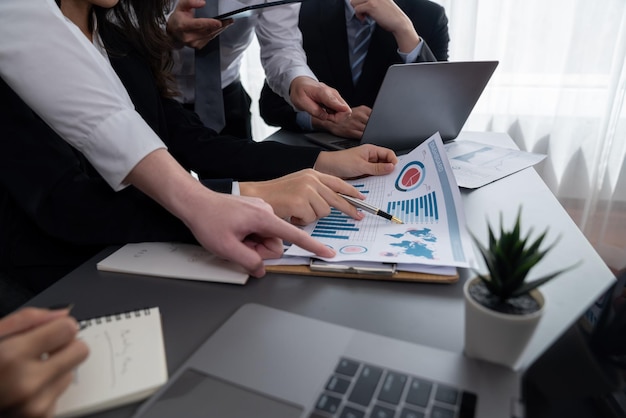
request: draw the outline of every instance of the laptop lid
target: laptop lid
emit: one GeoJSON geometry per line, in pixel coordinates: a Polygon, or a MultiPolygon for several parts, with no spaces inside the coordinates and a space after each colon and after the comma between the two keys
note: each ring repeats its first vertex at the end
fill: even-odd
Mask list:
{"type": "MultiPolygon", "coordinates": [[[[374,104],[360,143],[370,143],[390,148],[400,154],[408,152],[438,131],[445,143],[457,137],[491,77],[497,66],[498,61],[469,61],[467,62],[430,62],[392,65],[388,69],[374,104]]],[[[310,140],[331,149],[344,149],[350,146],[354,146],[356,141],[352,141],[322,133],[306,134],[310,140]]]]}
{"type": "Polygon", "coordinates": [[[512,370],[467,358],[462,355],[364,332],[255,304],[248,304],[241,308],[192,355],[161,389],[140,408],[135,416],[146,418],[169,418],[174,416],[236,418],[243,417],[300,418],[342,416],[386,416],[381,411],[395,407],[397,411],[395,416],[416,417],[422,412],[429,416],[486,417],[508,417],[519,394],[519,377],[512,370]],[[353,378],[346,377],[344,368],[358,364],[353,378]],[[371,392],[372,401],[363,406],[362,390],[371,392]],[[337,402],[337,399],[343,390],[345,399],[337,402]],[[370,377],[377,377],[377,383],[372,383],[370,377]],[[451,410],[454,415],[444,415],[451,410]]]}

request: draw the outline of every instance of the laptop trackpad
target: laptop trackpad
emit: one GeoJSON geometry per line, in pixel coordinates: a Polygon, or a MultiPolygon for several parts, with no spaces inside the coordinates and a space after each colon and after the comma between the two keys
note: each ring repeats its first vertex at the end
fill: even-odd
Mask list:
{"type": "Polygon", "coordinates": [[[146,418],[169,418],[177,416],[183,411],[186,418],[216,417],[225,418],[256,417],[261,418],[296,418],[301,416],[303,408],[230,383],[203,373],[193,369],[186,369],[152,405],[141,417],[146,418]]]}

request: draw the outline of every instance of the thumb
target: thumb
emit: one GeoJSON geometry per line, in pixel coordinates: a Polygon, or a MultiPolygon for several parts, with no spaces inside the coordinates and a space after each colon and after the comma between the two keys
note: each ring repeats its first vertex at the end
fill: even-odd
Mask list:
{"type": "Polygon", "coordinates": [[[368,170],[372,170],[367,173],[369,174],[378,176],[381,175],[385,175],[390,173],[393,172],[393,171],[395,167],[393,163],[387,163],[389,162],[385,163],[368,163],[369,165],[368,170]]]}

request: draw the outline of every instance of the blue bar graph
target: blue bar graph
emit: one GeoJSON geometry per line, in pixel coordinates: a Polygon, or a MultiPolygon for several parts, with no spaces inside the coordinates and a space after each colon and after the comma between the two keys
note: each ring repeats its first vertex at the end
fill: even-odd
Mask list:
{"type": "Polygon", "coordinates": [[[360,192],[365,195],[369,194],[371,192],[368,190],[364,189],[365,185],[360,183],[361,184],[353,184],[353,188],[354,186],[360,192]]]}
{"type": "Polygon", "coordinates": [[[399,218],[405,223],[429,223],[437,222],[439,219],[437,200],[437,196],[435,192],[432,192],[425,195],[412,199],[408,200],[388,202],[386,211],[391,214],[399,218]]]}
{"type": "Polygon", "coordinates": [[[356,225],[353,219],[337,210],[333,208],[330,215],[319,220],[316,225],[311,235],[314,237],[323,238],[329,238],[346,240],[350,238],[349,234],[352,232],[357,232],[360,230],[356,225]]]}

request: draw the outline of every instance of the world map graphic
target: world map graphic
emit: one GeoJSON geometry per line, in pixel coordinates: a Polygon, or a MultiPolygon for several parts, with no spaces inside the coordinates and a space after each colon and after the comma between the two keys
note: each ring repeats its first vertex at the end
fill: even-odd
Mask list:
{"type": "Polygon", "coordinates": [[[390,243],[391,246],[401,248],[403,253],[411,256],[427,258],[431,260],[434,259],[434,247],[437,241],[437,237],[432,232],[431,228],[425,228],[421,229],[410,229],[403,233],[385,234],[399,241],[390,243]]]}

